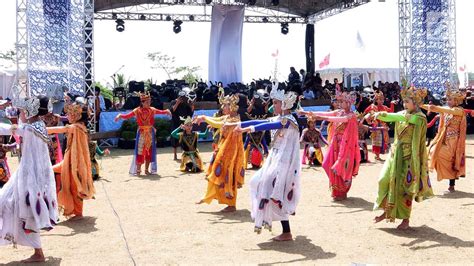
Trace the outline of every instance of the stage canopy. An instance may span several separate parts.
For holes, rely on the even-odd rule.
[[[257,0],[255,4],[256,7],[261,7],[303,17],[307,17],[333,8],[339,5],[350,2],[356,2],[363,3],[369,1],[359,0],[354,1],[342,0],[281,0],[277,6],[273,6],[271,0]],[[98,12],[112,9],[128,7],[145,4],[166,5],[180,5],[180,1],[168,0],[95,0],[95,12]],[[236,0],[234,1],[211,1],[213,2],[225,4],[225,3],[248,4],[249,0]],[[197,4],[205,3],[204,0],[202,1],[191,1]]]

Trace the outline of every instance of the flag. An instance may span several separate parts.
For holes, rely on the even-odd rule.
[[[276,52],[272,53],[272,57],[278,57],[279,53],[279,51],[277,48]]]
[[[465,72],[467,68],[466,65],[462,65],[464,66],[459,67],[460,72]]]
[[[320,62],[319,67],[321,69],[330,64],[330,52],[328,55],[324,57],[324,59]]]

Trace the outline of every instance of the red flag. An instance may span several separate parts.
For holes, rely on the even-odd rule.
[[[275,53],[272,53],[272,57],[278,57],[279,53],[279,50],[277,49]]]
[[[328,55],[324,57],[324,59],[320,62],[319,67],[320,69],[326,67],[324,66],[328,66],[330,63],[330,54],[328,54]]]
[[[459,67],[460,72],[464,72],[466,69],[466,65]]]

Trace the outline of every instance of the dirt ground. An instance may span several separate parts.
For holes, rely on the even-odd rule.
[[[443,197],[443,193],[447,188],[447,181],[438,182],[432,177],[436,197],[422,203],[414,203],[410,230],[403,232],[396,231],[396,224],[382,222],[375,225],[371,221],[378,212],[371,211],[377,190],[377,178],[383,163],[370,163],[362,166],[358,177],[354,181],[347,202],[332,203],[328,189],[328,180],[322,169],[303,166],[302,187],[303,194],[297,210],[297,215],[290,220],[295,240],[291,242],[277,243],[269,241],[272,236],[280,233],[281,227],[275,222],[273,234],[266,231],[259,235],[254,233],[249,211],[249,190],[246,184],[239,192],[237,213],[223,215],[218,211],[224,207],[215,203],[208,205],[195,205],[207,188],[204,174],[183,174],[178,171],[179,163],[173,160],[171,148],[158,149],[159,175],[144,177],[129,176],[128,172],[132,151],[114,149],[111,156],[101,159],[103,180],[95,183],[97,192],[96,199],[85,202],[84,219],[79,221],[63,221],[52,231],[42,234],[42,241],[48,265],[62,264],[66,265],[107,264],[113,265],[154,264],[280,264],[288,263],[309,264],[465,264],[474,262],[474,172],[474,138],[470,136],[467,146],[467,177],[457,182],[458,192]],[[16,262],[30,255],[31,250],[27,248],[0,247],[0,263]],[[208,162],[210,158],[210,144],[202,144],[201,148],[204,161]],[[247,184],[255,171],[249,170],[246,175]],[[13,170],[17,168],[17,159],[10,159]]]

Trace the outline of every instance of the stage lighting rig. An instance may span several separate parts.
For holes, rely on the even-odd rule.
[[[206,0],[205,3],[209,5],[210,4],[212,3],[212,0]]]
[[[180,20],[176,20],[175,22],[174,20],[173,27],[173,32],[177,34],[180,32],[181,32],[181,24],[184,23]]]
[[[116,30],[119,32],[123,32],[125,29],[125,24],[124,26],[125,22],[121,19],[118,19],[114,22],[116,22]]]
[[[171,16],[167,15],[169,16],[166,16],[166,21],[171,21],[172,20]]]
[[[256,0],[249,0],[248,3],[248,5],[252,6],[256,4]]]
[[[285,23],[281,23],[281,33],[285,35],[289,33],[289,25],[286,21]]]
[[[272,0],[271,2],[273,6],[278,6],[279,4],[279,0]]]

